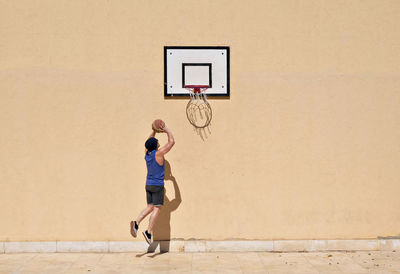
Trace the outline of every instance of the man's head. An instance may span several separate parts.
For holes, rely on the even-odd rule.
[[[158,140],[156,138],[152,137],[150,138],[145,142],[145,146],[148,152],[150,152],[154,150],[157,150],[159,146]]]

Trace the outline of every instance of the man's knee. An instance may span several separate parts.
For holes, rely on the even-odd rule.
[[[153,210],[154,209],[154,205],[152,204],[148,204],[147,208],[150,210]]]
[[[153,212],[159,212],[161,210],[161,206],[154,206]]]

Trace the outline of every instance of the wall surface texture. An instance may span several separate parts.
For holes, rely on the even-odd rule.
[[[146,172],[144,157],[144,145],[153,119],[162,117],[174,134],[177,144],[167,156],[166,201],[155,234],[162,239],[351,239],[398,235],[400,231],[400,1],[288,1],[192,1],[68,1],[2,1],[0,8],[0,241],[128,241],[144,241],[130,237],[129,224],[146,204],[144,187]],[[185,113],[187,99],[165,99],[163,87],[163,46],[229,46],[231,50],[231,95],[229,99],[210,100],[214,115],[208,137],[202,141],[188,122]],[[166,143],[166,134],[160,134],[160,143]]]

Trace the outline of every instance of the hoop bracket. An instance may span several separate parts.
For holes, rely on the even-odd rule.
[[[192,92],[196,93],[200,93],[208,89],[211,86],[205,85],[185,85],[184,88],[185,88],[192,91]]]

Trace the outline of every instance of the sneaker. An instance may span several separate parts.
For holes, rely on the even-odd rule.
[[[142,232],[144,237],[145,237],[146,240],[149,245],[152,243],[152,236],[147,230],[144,232]]]
[[[132,236],[135,237],[137,236],[137,232],[139,227],[138,226],[137,222],[135,221],[131,221],[130,226],[131,229],[130,230]]]

